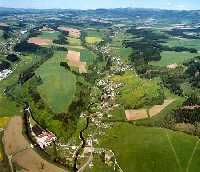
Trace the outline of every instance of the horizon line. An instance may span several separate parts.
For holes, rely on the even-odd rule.
[[[93,10],[105,9],[103,10],[119,9],[138,9],[153,10],[174,11],[199,11],[200,9],[175,9],[159,8],[153,8],[137,7],[127,7],[129,6],[125,7],[109,8],[90,8],[86,9],[76,8],[33,8],[35,7],[29,8],[19,7],[19,8],[4,6],[0,6],[0,8],[11,9],[26,10],[78,10],[82,11]]]

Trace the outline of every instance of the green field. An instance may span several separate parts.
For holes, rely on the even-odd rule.
[[[11,99],[4,95],[4,93],[3,93],[6,88],[7,87],[17,82],[19,77],[19,74],[31,64],[32,64],[33,56],[31,55],[25,55],[27,56],[23,56],[19,62],[17,63],[17,67],[14,73],[9,76],[6,80],[0,81],[0,116],[10,116],[19,115],[23,112],[21,111],[22,107],[15,102],[11,100]]]
[[[129,34],[126,33],[126,34],[122,32],[120,33],[119,33],[115,36],[113,37],[111,45],[113,47],[121,47],[119,48],[124,47],[122,45],[124,40],[133,40],[133,36]]]
[[[116,75],[112,77],[112,81],[126,84],[120,89],[120,93],[117,97],[117,101],[127,109],[135,109],[140,108],[146,106],[151,106],[153,105],[162,103],[164,98],[164,92],[161,88],[157,80],[150,80],[142,79],[132,72],[127,72],[123,75]]]
[[[2,35],[3,37],[3,30],[0,30],[0,40],[4,39],[3,38]]]
[[[50,32],[45,31],[41,32],[42,33],[38,36],[46,39],[50,39],[53,40],[57,39],[60,34],[60,32]]]
[[[186,61],[191,59],[196,56],[197,56],[199,55],[195,53],[183,52],[167,51],[165,51],[161,53],[161,59],[160,61],[156,61],[149,63],[154,66],[159,66],[163,67],[171,64],[175,64],[175,63],[179,65]]]
[[[129,56],[131,55],[133,51],[132,48],[114,48],[114,46],[111,50],[112,55],[115,56],[120,56],[122,60],[127,61],[128,61]]]
[[[101,38],[92,36],[89,36],[85,38],[86,42],[89,44],[95,44],[100,42],[103,40]]]
[[[194,172],[198,171],[199,167],[200,159],[199,155],[200,153],[200,146],[198,138],[193,136],[187,135],[183,133],[179,132],[175,132],[165,129],[155,128],[135,127],[134,125],[127,123],[115,123],[113,127],[107,132],[105,136],[100,138],[100,147],[103,147],[113,151],[117,158],[119,164],[123,171],[132,172],[136,171],[137,172],[184,172],[182,171],[190,172]]]
[[[62,61],[66,61],[65,57],[65,53],[67,52],[55,52],[54,56],[42,65],[39,68],[36,72],[36,74],[42,78],[43,84],[38,87],[38,89],[42,97],[52,110],[57,113],[62,112],[66,112],[68,107],[71,103],[73,99],[76,89],[76,76],[62,67],[60,67],[60,62]]]
[[[170,47],[177,47],[177,46],[181,47],[194,48],[198,50],[200,50],[200,40],[198,39],[193,39],[179,38],[181,39],[176,38],[173,38],[169,39],[169,41],[163,45],[168,45]]]
[[[70,46],[80,46],[81,44],[81,43],[80,39],[72,37],[68,37],[67,39]]]
[[[91,37],[95,37],[102,38],[104,37],[104,31],[103,30],[89,29],[87,31],[86,29],[87,36]]]

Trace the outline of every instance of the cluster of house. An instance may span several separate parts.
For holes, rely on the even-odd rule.
[[[115,96],[120,93],[117,91],[115,90],[117,90],[122,87],[123,87],[124,84],[120,83],[117,83],[110,80],[99,80],[97,84],[97,86],[102,88],[103,92],[102,96],[101,97],[102,102],[103,104],[103,108],[104,108],[108,107],[106,105],[109,103],[105,103],[109,101],[109,99],[112,100],[114,100]]]
[[[56,137],[52,132],[47,131],[43,129],[39,126],[38,125],[34,125],[32,128],[32,136],[35,138],[36,142],[40,147],[41,148],[43,149],[48,146],[51,145],[52,142],[56,141],[57,138]]]
[[[29,137],[31,137],[34,142],[36,142],[37,145],[42,149],[43,149],[48,146],[52,143],[57,140],[56,136],[51,132],[43,129],[42,127],[38,125],[34,119],[33,120],[32,115],[31,108],[28,106],[24,109],[25,115],[26,113],[25,117],[27,125]]]
[[[0,81],[6,79],[12,72],[13,71],[9,69],[5,69],[5,70],[0,71]]]
[[[111,71],[113,74],[119,74],[124,72],[128,70],[133,70],[132,66],[130,65],[128,65],[122,62],[120,58],[121,57],[113,57],[111,58],[112,62]]]

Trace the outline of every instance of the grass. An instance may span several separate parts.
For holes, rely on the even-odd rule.
[[[67,39],[68,39],[69,46],[80,46],[81,44],[81,43],[80,39],[72,37],[68,37]]]
[[[57,39],[60,34],[60,32],[50,32],[45,31],[41,32],[42,33],[38,36],[46,39],[50,39],[53,40]]]
[[[160,61],[156,61],[149,63],[154,66],[159,66],[163,67],[171,64],[175,64],[175,63],[179,65],[184,64],[182,63],[191,59],[196,56],[197,56],[199,55],[195,53],[183,52],[167,51],[165,51],[161,53],[161,59]]]
[[[119,33],[115,36],[113,37],[111,45],[112,47],[116,47],[120,48],[124,46],[122,45],[124,40],[132,40],[133,38],[134,37],[130,34],[124,33],[125,32],[121,32]]]
[[[65,56],[66,56],[65,52],[55,52],[54,56],[42,65],[40,67],[36,72],[36,74],[42,78],[43,82],[43,84],[38,87],[38,89],[41,95],[44,100],[54,112],[58,113],[61,112],[66,112],[68,107],[71,103],[73,99],[76,89],[76,77],[72,72],[68,71],[62,67],[60,67],[60,62],[62,61],[66,61]]]
[[[116,75],[112,77],[112,80],[115,82],[122,83],[126,84],[120,89],[120,93],[117,97],[117,100],[119,104],[123,105],[125,108],[126,109],[137,109],[146,106],[150,106],[161,103],[164,98],[164,93],[162,94],[163,91],[160,86],[157,80],[151,80],[142,79],[132,72],[127,72],[123,75]]]
[[[127,62],[129,57],[132,53],[133,52],[132,48],[114,48],[114,46],[111,50],[112,55],[115,56],[120,56],[123,61]]]
[[[102,38],[104,37],[104,31],[103,30],[89,29],[87,31],[86,29],[87,36],[91,37],[95,37]]]
[[[102,39],[98,37],[93,37],[95,36],[91,37],[93,36],[89,36],[85,38],[86,42],[89,44],[94,44],[98,43],[102,41]]]
[[[128,171],[151,172],[149,171],[158,172],[180,172],[184,171],[188,168],[191,169],[187,172],[192,172],[199,171],[199,166],[200,158],[198,155],[200,151],[200,146],[199,144],[195,153],[189,166],[189,162],[192,156],[192,153],[199,138],[193,136],[187,135],[183,133],[179,132],[174,132],[166,129],[154,128],[136,127],[128,123],[115,123],[113,127],[109,130],[105,136],[100,138],[100,147],[102,147],[113,150],[117,158],[119,164],[123,171]]]
[[[182,38],[180,39],[176,38],[173,38],[169,39],[167,43],[163,44],[166,45],[167,45],[171,47],[182,46],[180,47],[194,48],[198,50],[200,50],[200,40],[198,39],[190,39]]]
[[[31,55],[26,55],[21,58],[21,61],[16,64],[16,69],[6,80],[0,81],[0,117],[3,116],[9,116],[20,115],[22,107],[20,106],[15,102],[11,100],[11,99],[4,95],[4,91],[6,88],[7,87],[17,82],[18,80],[19,74],[30,65],[33,61],[32,62],[33,56]]]
[[[0,30],[0,40],[3,40],[3,30]]]

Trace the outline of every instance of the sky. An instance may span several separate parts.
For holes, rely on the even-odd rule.
[[[200,9],[200,5],[199,0],[0,0],[0,7],[22,8],[28,8],[49,9],[53,8],[74,9],[86,9],[107,8],[117,8],[121,7],[123,8],[127,7],[140,8],[151,8],[168,9],[185,10],[189,10]]]

